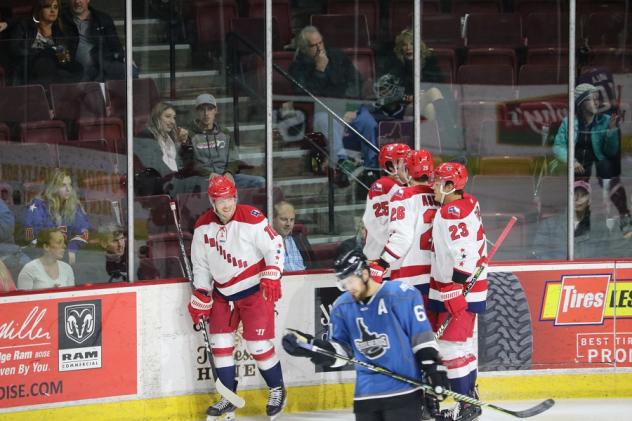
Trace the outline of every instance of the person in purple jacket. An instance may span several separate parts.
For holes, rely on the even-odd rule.
[[[43,192],[40,196],[33,199],[24,211],[24,237],[26,241],[33,241],[42,228],[58,228],[65,235],[68,246],[68,261],[71,265],[76,263],[76,252],[87,243],[90,229],[86,214],[73,188],[70,176],[63,169],[55,169],[48,178]]]

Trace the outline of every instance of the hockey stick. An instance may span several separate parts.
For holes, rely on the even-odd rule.
[[[516,216],[512,216],[494,244],[490,252],[486,261],[481,264],[466,283],[467,286],[463,292],[464,298],[469,293],[481,275],[484,269],[488,267],[489,263],[507,236],[517,220]],[[443,335],[453,317],[450,313],[448,316],[437,330],[435,336],[438,340]]]
[[[200,317],[199,326],[203,335],[206,355],[209,363],[217,392],[237,408],[243,408],[245,405],[245,400],[232,391],[221,382],[218,376],[217,371],[212,354],[210,342],[208,334],[206,321]],[[190,263],[186,254],[181,227],[176,214],[176,203],[172,201],[170,205],[177,232],[180,251],[185,266],[186,274],[192,289],[194,288],[193,283],[193,276]]]
[[[315,353],[342,360],[347,362],[390,377],[408,384],[422,388],[427,393],[437,396],[449,396],[456,400],[464,402],[481,407],[487,407],[506,414],[519,418],[526,418],[535,416],[547,410],[553,406],[555,402],[553,399],[548,399],[530,408],[520,411],[514,411],[481,401],[472,397],[448,390],[444,390],[440,393],[436,392],[434,387],[430,385],[408,377],[398,374],[380,366],[375,365],[350,357],[333,352],[308,343],[306,338],[293,329],[288,329],[292,334],[296,335],[298,339],[297,343],[302,348]]]

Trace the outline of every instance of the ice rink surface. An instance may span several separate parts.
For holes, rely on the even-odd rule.
[[[632,420],[632,399],[568,399],[557,401],[553,407],[547,411],[527,420],[540,421],[597,421],[612,420],[617,421]],[[338,421],[355,421],[350,409],[342,411],[328,411],[305,413],[291,413],[282,415],[276,421],[313,421],[317,420]],[[478,421],[503,421],[520,419],[489,409],[485,409]],[[511,410],[523,410],[541,401],[501,401],[492,403]],[[242,417],[238,416],[236,421],[262,421],[269,419],[266,417]]]

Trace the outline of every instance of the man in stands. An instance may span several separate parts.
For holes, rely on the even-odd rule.
[[[125,54],[115,28],[113,20],[109,15],[90,6],[90,0],[70,0],[68,6],[61,11],[61,19],[69,37],[68,43],[71,57],[83,66],[84,71],[82,80],[87,81],[98,81],[116,79],[121,80],[126,78]],[[138,77],[138,69],[134,65],[134,78]]]
[[[239,173],[239,151],[237,146],[226,129],[217,123],[216,118],[218,113],[217,102],[213,95],[205,93],[199,95],[196,99],[195,118],[187,129],[190,135],[191,141],[193,170],[198,174],[212,178],[218,175],[223,175],[233,180],[237,187],[241,188],[258,187],[265,187],[265,181],[263,177]],[[192,158],[182,158],[186,162]]]
[[[287,272],[305,270],[314,259],[312,249],[305,235],[301,232],[293,233],[296,215],[294,207],[292,204],[286,201],[282,201],[274,205],[273,210],[273,227],[276,232],[280,234],[284,241],[285,249],[284,270]]]

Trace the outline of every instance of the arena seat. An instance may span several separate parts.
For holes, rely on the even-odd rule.
[[[448,48],[453,49],[463,47],[463,40],[461,36],[461,25],[459,17],[450,15],[431,15],[422,17],[422,38],[428,47],[433,48]]]
[[[388,23],[389,33],[392,40],[403,30],[407,28],[412,28],[413,24],[413,3],[408,0],[392,0],[389,2]],[[422,20],[425,16],[436,15],[441,13],[440,0],[424,0],[422,4]]]
[[[526,60],[527,64],[546,65],[555,65],[560,67],[563,69],[568,67],[568,48],[545,47],[541,48],[528,48]]]
[[[122,119],[115,117],[108,117],[100,119],[82,119],[77,122],[77,139],[80,141],[96,140],[103,139],[107,141],[108,149],[114,153],[126,154],[127,146],[124,131],[124,125]]]
[[[558,84],[568,84],[568,70],[558,66],[530,64],[526,64],[521,66],[518,78],[518,85],[535,85]]]
[[[162,233],[160,234],[148,235],[147,244],[151,258],[164,258],[172,256],[180,256],[180,249],[178,237],[177,233]],[[183,241],[186,253],[190,257],[192,236],[188,233],[183,233]]]
[[[621,40],[622,33],[628,40],[632,32],[630,27],[629,18],[623,13],[599,12],[597,13],[592,13],[588,16],[583,25],[582,35],[586,43],[591,49],[598,48],[619,48],[621,44]],[[626,27],[628,32],[624,34]]]
[[[507,65],[511,67],[516,75],[517,61],[515,50],[510,48],[505,48],[490,47],[486,48],[469,48],[467,52],[466,64],[491,65]]]
[[[457,61],[455,51],[450,48],[440,48],[433,48],[431,49],[436,59],[445,83],[453,84],[455,80],[455,73],[456,65]]]
[[[182,231],[193,233],[195,224],[199,216],[210,209],[210,203],[206,192],[202,192],[200,193],[181,193],[177,195],[178,211]]]
[[[202,46],[207,47],[211,43],[215,43],[222,42],[229,30],[230,22],[233,18],[238,17],[238,11],[236,2],[232,0],[218,1],[206,0],[195,1],[193,6],[195,19],[197,38],[197,43]]]
[[[18,123],[34,121],[51,120],[50,109],[43,85],[25,85],[23,86],[9,86],[0,88],[0,121],[8,123]]]
[[[372,37],[372,40],[375,41],[379,35],[380,13],[379,5],[377,0],[365,0],[361,1],[351,0],[327,0],[327,14],[350,15],[364,15],[366,19],[369,33]]]
[[[593,67],[604,67],[613,73],[629,73],[632,69],[632,49],[628,48],[624,49],[616,48],[593,48],[588,53],[587,65]]]
[[[148,234],[171,232],[175,232],[175,225],[170,207],[171,199],[169,195],[163,194],[162,195],[144,196],[136,196],[135,201],[145,210],[149,212],[148,219]]]
[[[102,118],[106,116],[106,101],[100,84],[96,82],[83,82],[79,83],[50,84],[50,94],[52,106],[56,118],[68,121],[73,121],[85,118]]]
[[[492,260],[496,261],[505,260],[521,260],[527,258],[527,247],[529,242],[527,238],[527,221],[525,215],[515,212],[510,213],[496,212],[481,212],[481,217],[487,239],[492,244],[488,244],[488,254],[492,246],[495,243],[512,216],[517,218],[516,222],[502,244],[498,249]],[[481,206],[485,206],[485,202],[481,202]]]
[[[516,49],[523,46],[522,25],[520,15],[515,14],[474,13],[469,15],[466,26],[466,44],[468,48],[480,48],[499,47]]]
[[[263,17],[236,17],[230,20],[230,31],[238,35],[250,43],[261,51],[265,51],[265,33],[266,29],[265,20]],[[276,30],[277,26],[274,23],[277,19],[273,17],[273,38],[272,45],[273,51],[281,50],[282,45]],[[237,50],[242,54],[247,54],[252,52],[251,49],[245,46],[241,43],[237,43],[236,46]]]
[[[133,104],[134,126],[134,133],[140,132],[145,126],[149,118],[152,109],[160,100],[160,95],[158,89],[154,80],[149,78],[133,79],[133,89],[134,95]],[[111,116],[125,120],[126,116],[126,80],[108,80],[106,83],[106,90],[110,102],[111,112]]]
[[[66,126],[62,121],[56,120],[47,120],[43,121],[37,121],[22,123],[20,125],[20,141],[28,143],[46,143],[55,144],[67,141],[68,138],[66,130]]]
[[[324,15],[311,15],[311,25],[317,27],[322,36],[326,46],[340,48],[371,48],[371,38],[369,31],[366,17],[363,15],[338,15],[326,14]]]
[[[541,217],[543,217],[559,213],[567,209],[568,197],[567,188],[568,182],[568,178],[564,176],[544,176],[541,180],[537,194]]]
[[[4,87],[6,83],[6,79],[4,67],[0,66],[0,87]]]
[[[273,26],[276,26],[276,31],[279,36],[281,46],[289,44],[292,38],[291,23],[289,0],[270,0],[272,3],[272,16],[274,17]],[[248,15],[251,17],[265,17],[265,0],[249,0],[249,11]]]
[[[272,75],[273,91],[273,95],[291,95],[295,93],[291,83],[277,71],[273,69]],[[272,58],[273,64],[275,64],[285,71],[287,72],[291,63],[292,63],[295,53],[290,51],[275,51]],[[259,74],[264,78],[265,76],[265,64],[263,60],[259,60],[260,65]]]
[[[568,13],[543,13],[539,12],[529,14],[523,19],[525,35],[525,43],[530,48],[568,48],[568,38],[569,17]]]
[[[374,97],[373,86],[376,77],[375,72],[375,67],[373,51],[369,48],[347,48],[342,51],[348,56],[362,78],[363,84],[364,97],[369,98]]]
[[[185,278],[186,276],[180,258],[177,256],[166,256],[168,257],[150,258],[143,258],[139,259],[138,276],[138,281],[144,281],[164,279]]]

